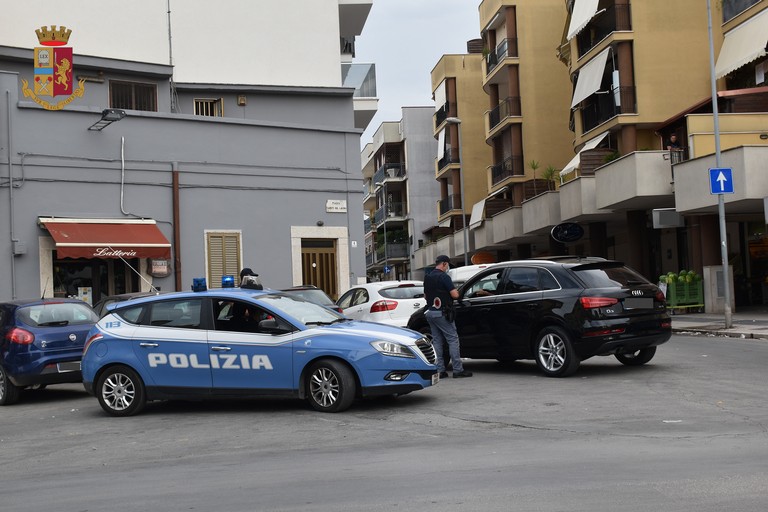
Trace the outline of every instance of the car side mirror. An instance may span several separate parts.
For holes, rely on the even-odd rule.
[[[275,334],[281,334],[287,332],[286,330],[280,327],[276,319],[272,318],[259,321],[259,331],[266,333]]]

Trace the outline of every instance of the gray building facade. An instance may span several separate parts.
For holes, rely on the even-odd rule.
[[[166,290],[188,289],[194,277],[207,277],[209,287],[220,286],[221,275],[237,274],[242,267],[252,267],[267,287],[278,288],[307,283],[320,285],[333,297],[365,278],[362,211],[362,181],[359,171],[359,129],[354,127],[353,88],[193,84],[172,84],[172,67],[75,55],[74,76],[83,80],[84,93],[59,110],[47,110],[23,93],[23,80],[33,81],[33,51],[0,46],[0,207],[4,213],[0,225],[0,298],[77,295],[94,302],[104,295],[149,289],[151,285]],[[154,109],[119,108],[125,116],[97,130],[104,110],[114,106],[121,89],[155,102]],[[136,223],[157,231],[166,242],[154,245],[134,234]],[[55,230],[56,221],[79,227],[81,239],[71,245],[71,232]],[[95,249],[86,257],[59,257],[74,247]],[[181,113],[170,113],[174,102]],[[92,227],[107,224],[107,231]]]

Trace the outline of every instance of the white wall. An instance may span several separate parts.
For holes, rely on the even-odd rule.
[[[22,2],[4,2],[0,19],[0,45],[25,48],[39,46],[35,31],[42,26],[63,25],[73,30],[69,45],[79,54],[165,64],[169,64],[168,23],[167,7],[170,3],[175,81],[186,82],[272,85],[305,85],[335,87],[341,85],[339,42],[339,13],[338,0],[135,0],[129,2],[113,0],[36,0],[33,5]]]

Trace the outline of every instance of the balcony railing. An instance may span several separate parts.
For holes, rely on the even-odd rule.
[[[408,257],[408,245],[405,243],[390,243],[386,244],[383,244],[376,249],[377,261],[382,261],[386,259],[400,259]]]
[[[372,231],[372,222],[370,218],[366,218],[368,219],[364,219],[364,233],[367,233]]]
[[[456,103],[452,103],[446,102],[435,112],[434,116],[434,129],[436,129],[446,118],[450,117],[455,116],[456,110]]]
[[[374,223],[378,225],[383,222],[388,218],[399,217],[405,217],[405,203],[399,202],[393,202],[381,207],[375,212],[374,217]]]
[[[347,63],[342,63],[342,81],[343,87],[351,87],[355,89],[353,97],[374,98],[377,96],[376,83],[375,64],[369,63],[357,63],[353,64]]]
[[[515,176],[525,176],[525,170],[522,155],[514,155],[507,158],[500,163],[492,166],[491,169],[491,174],[492,184],[495,185],[508,178]]]
[[[753,5],[758,3],[762,0],[729,0],[721,3],[722,13],[722,21],[725,23]]]
[[[385,163],[378,169],[374,175],[374,183],[382,183],[385,179],[392,178],[400,178],[405,177],[406,171],[404,163]]]
[[[511,116],[521,116],[521,108],[520,97],[506,97],[499,105],[489,112],[489,130],[493,130],[504,119]]]
[[[438,201],[438,205],[439,211],[439,215],[443,215],[448,212],[455,209],[461,209],[461,195],[452,195]]]
[[[615,91],[593,94],[585,104],[581,108],[583,129],[584,133],[614,117],[623,113],[636,113],[635,90],[634,86],[619,87],[620,106],[615,105]]]
[[[375,261],[374,262],[375,257],[375,253],[371,252],[365,255],[366,261],[366,265],[367,267],[373,265]]]
[[[611,33],[617,31],[627,31],[632,29],[631,18],[631,8],[629,4],[608,6],[602,13],[595,16],[577,36],[577,43],[580,57],[586,53]]]
[[[680,163],[684,161],[688,160],[687,150],[683,148],[678,149],[674,149],[670,150],[670,161],[672,165]]]
[[[517,38],[506,38],[501,40],[494,51],[491,51],[486,57],[486,74],[490,74],[495,67],[507,57],[518,57]]]
[[[443,157],[438,161],[437,166],[438,171],[443,168],[450,164],[460,163],[459,152],[457,148],[449,148],[445,153]]]

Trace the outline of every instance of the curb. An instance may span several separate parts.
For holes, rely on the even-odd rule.
[[[691,326],[693,327],[688,327],[672,328],[672,332],[676,334],[699,334],[744,339],[754,339],[768,341],[768,333],[764,332],[759,332],[755,333],[742,331],[726,330],[723,328],[719,329],[703,328]]]

